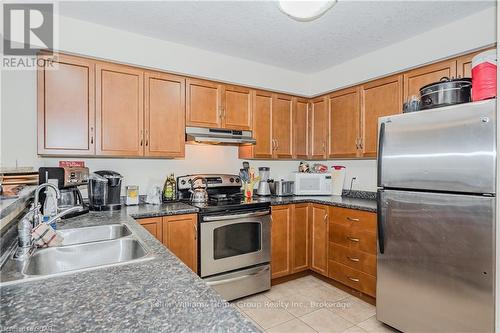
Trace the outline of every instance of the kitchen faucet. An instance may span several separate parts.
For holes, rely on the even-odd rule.
[[[53,188],[56,193],[56,198],[60,199],[60,192],[58,188],[52,184],[48,183],[45,183],[38,186],[35,191],[34,201],[29,210],[23,217],[18,224],[18,247],[14,257],[17,260],[24,260],[28,258],[33,251],[35,243],[33,241],[31,235],[33,229],[39,225],[42,219],[41,206],[39,202],[39,193],[41,189],[48,187]],[[50,217],[45,223],[50,224],[60,218],[68,214],[76,211],[80,209],[79,207],[72,207],[60,212],[54,216]]]

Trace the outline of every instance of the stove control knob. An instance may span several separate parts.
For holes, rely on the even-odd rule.
[[[185,185],[186,183],[185,179],[184,181],[183,179],[181,182],[182,185]]]
[[[239,183],[240,181],[240,179],[238,178],[236,178],[236,183]]]
[[[232,184],[235,180],[235,179],[231,177],[229,180]]]

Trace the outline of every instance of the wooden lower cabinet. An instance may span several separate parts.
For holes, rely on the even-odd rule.
[[[376,284],[376,275],[377,271],[376,262],[377,222],[375,213],[368,212],[344,208],[330,207],[330,220],[328,240],[328,277],[338,281],[354,289],[362,292],[375,298]]]
[[[140,219],[138,222],[143,226],[154,236],[159,240],[184,263],[195,272],[197,272],[197,214],[188,214],[186,215],[177,215],[161,217]]]
[[[310,269],[323,275],[327,275],[327,257],[328,249],[327,251],[328,243],[328,206],[315,204],[312,204],[310,211],[311,253],[311,264]]]
[[[155,217],[151,218],[147,218],[139,219],[138,221],[140,225],[141,225],[150,233],[157,239],[161,242],[162,242],[162,218],[160,217]]]
[[[306,204],[297,204],[293,205],[293,219],[291,227],[291,269],[292,273],[303,271],[309,269],[309,252],[310,243],[309,220],[308,216],[309,214],[309,204],[305,203]]]
[[[274,278],[285,276],[291,274],[291,256],[290,245],[291,231],[292,215],[293,205],[284,205],[282,206],[276,206],[272,207],[271,247],[271,276]]]
[[[272,207],[271,263],[273,279],[280,278],[303,271],[311,270],[325,276],[372,297],[376,296],[376,276],[377,272],[376,249],[376,213],[317,204],[301,203]]]
[[[332,260],[329,260],[328,269],[328,276],[333,279],[356,290],[360,291],[364,293],[373,297],[376,297],[376,277],[351,268]]]

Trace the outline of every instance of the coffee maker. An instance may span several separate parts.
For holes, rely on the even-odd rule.
[[[87,185],[88,181],[89,171],[87,167],[41,167],[39,170],[39,184],[47,183],[51,183],[57,186],[60,191],[60,197],[57,203],[58,210],[62,211],[74,207],[79,207],[80,209],[72,213],[67,214],[62,217],[63,219],[78,216],[89,212],[88,206],[84,203],[83,198],[78,186]],[[40,195],[42,206],[45,200],[45,191]]]
[[[89,176],[89,205],[91,210],[99,211],[108,210],[117,210],[121,209],[121,186],[123,177],[117,172],[109,170],[103,170],[95,172]]]
[[[258,168],[259,172],[259,176],[260,180],[258,184],[257,194],[261,196],[267,196],[271,195],[269,183],[270,169],[269,167],[260,167]]]

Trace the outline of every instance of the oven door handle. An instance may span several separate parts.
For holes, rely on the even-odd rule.
[[[242,214],[226,215],[209,216],[205,216],[203,217],[203,221],[215,221],[228,220],[232,220],[244,218],[258,217],[263,216],[270,215],[270,213],[267,209],[266,211],[260,211],[249,213]]]
[[[269,271],[269,266],[267,266],[255,272],[232,278],[218,280],[216,281],[206,281],[206,283],[210,286],[214,286],[233,282],[246,279],[253,276],[259,275],[267,271]]]

